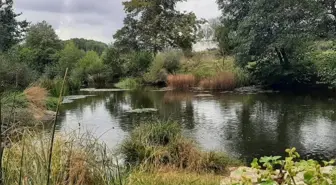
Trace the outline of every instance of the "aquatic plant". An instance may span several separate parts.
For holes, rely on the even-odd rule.
[[[125,158],[125,163],[134,166],[139,166],[147,170],[162,168],[162,167],[174,169],[184,170],[192,172],[199,172],[222,173],[226,171],[228,166],[240,164],[239,162],[220,152],[205,152],[199,149],[196,144],[181,135],[181,128],[179,124],[172,122],[159,122],[155,122],[142,124],[133,130],[129,137],[125,140],[120,149],[121,152]]]
[[[218,73],[216,76],[202,80],[200,81],[199,86],[204,89],[217,90],[232,90],[237,86],[235,77],[234,73],[230,72],[220,72],[222,73]]]
[[[175,89],[179,89],[186,90],[191,88],[195,86],[196,82],[196,78],[193,75],[189,74],[179,74],[175,75],[169,75],[167,79],[168,85],[170,87]]]

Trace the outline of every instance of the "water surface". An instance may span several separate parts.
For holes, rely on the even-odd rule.
[[[289,147],[296,147],[304,158],[329,159],[336,157],[336,116],[335,99],[320,97],[315,97],[307,95],[280,94],[216,94],[212,97],[196,97],[197,93],[174,92],[135,91],[133,92],[100,92],[92,93],[86,92],[86,94],[97,95],[81,99],[63,105],[58,126],[58,130],[67,131],[80,128],[92,132],[110,147],[114,148],[119,145],[136,124],[144,120],[153,119],[167,119],[177,121],[183,126],[184,133],[196,140],[204,150],[220,150],[237,157],[249,161],[253,158],[268,155],[284,155],[284,150]],[[153,108],[159,109],[157,113],[134,114],[127,113],[130,109]]]

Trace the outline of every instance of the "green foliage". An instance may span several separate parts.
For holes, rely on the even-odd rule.
[[[136,77],[137,76],[141,76],[146,72],[150,65],[153,60],[153,56],[151,53],[147,52],[131,52],[124,57],[124,67],[123,65],[124,71],[124,75]]]
[[[336,63],[335,65],[336,57],[336,51],[332,50],[327,50],[325,51],[315,51],[307,54],[307,56],[315,65],[317,69],[317,74],[319,78],[319,82],[318,83],[326,85],[331,88],[335,88],[336,86]]]
[[[52,97],[58,97],[60,94],[62,86],[63,79],[59,77],[58,78],[52,79],[45,78],[41,78],[39,81],[39,85],[44,88],[47,89]],[[70,93],[70,88],[68,84],[65,84],[65,86],[63,92],[64,95],[69,95]]]
[[[317,78],[316,75],[316,69],[312,62],[308,61],[294,62],[290,63],[286,68],[275,60],[277,59],[271,59],[269,60],[265,60],[257,62],[250,62],[247,66],[247,68],[250,72],[254,78],[258,82],[262,84],[276,88],[296,88],[302,86],[306,86],[314,84]]]
[[[286,152],[289,156],[284,159],[280,159],[282,158],[278,156],[262,157],[261,159],[254,159],[251,164],[252,168],[258,170],[257,174],[258,176],[256,183],[265,184],[293,184],[304,183],[310,185],[321,185],[319,184],[327,185],[331,185],[336,183],[335,174],[335,170],[326,173],[322,171],[322,166],[317,161],[311,160],[300,160],[300,155],[297,153],[295,148],[287,149]],[[244,178],[241,182],[232,184],[251,184],[252,180],[248,178]],[[336,162],[332,160],[333,161],[324,162],[324,166],[331,166]],[[295,178],[303,172],[303,182],[298,182],[298,178]],[[276,169],[276,166],[281,169],[279,173]],[[266,170],[261,170],[262,168],[266,168]]]
[[[125,163],[133,165],[140,165],[148,167],[161,167],[166,166],[179,169],[185,169],[194,172],[208,172],[221,173],[225,171],[228,166],[238,164],[236,160],[233,160],[223,153],[211,152],[203,152],[192,142],[186,139],[181,136],[181,128],[179,124],[170,122],[155,122],[153,123],[148,123],[140,125],[133,130],[129,137],[125,140],[120,149],[125,158]]]
[[[13,4],[13,0],[7,0],[5,1],[0,1],[0,53],[8,50],[13,46],[17,44],[21,41],[22,41],[22,38],[26,31],[28,25],[28,21],[20,21],[16,19],[22,14],[16,14],[14,11]]]
[[[168,73],[166,69],[164,69],[164,64],[165,58],[164,54],[161,53],[157,55],[156,56],[149,68],[149,70],[144,76],[144,81],[148,83],[152,83],[165,82],[167,79]]]
[[[47,109],[52,111],[56,111],[57,106],[58,102],[58,98],[56,97],[47,97],[46,101],[46,105]]]
[[[144,2],[137,0],[123,2],[127,15],[124,21],[124,27],[118,31],[114,36],[116,42],[115,46],[120,47],[124,50],[126,48],[130,48],[135,51],[143,50],[153,52],[154,54],[168,47],[180,48],[184,50],[191,50],[192,44],[196,42],[197,37],[196,33],[199,27],[201,21],[197,20],[195,13],[188,13],[177,11],[175,7],[177,3],[183,0],[178,0],[160,1],[152,0]]]
[[[123,65],[125,62],[121,55],[120,51],[118,50],[114,47],[110,46],[109,48],[105,50],[101,58],[103,62],[106,66],[107,73],[110,79],[114,80],[116,77],[116,79],[120,78],[123,73]]]
[[[164,63],[163,67],[167,70],[168,73],[175,73],[178,69],[179,71],[180,66],[180,62],[183,55],[184,54],[178,51],[169,51],[164,54],[165,56]]]
[[[67,67],[70,72],[76,67],[77,62],[84,56],[84,52],[77,48],[75,44],[71,41],[67,43],[62,51],[60,51],[60,57],[58,63],[56,64],[57,74],[59,76],[65,75],[64,74]]]
[[[2,96],[1,103],[3,107],[4,107],[11,108],[9,107],[22,108],[27,108],[29,104],[27,99],[24,93],[20,92],[7,92]]]
[[[326,8],[324,4],[319,1],[307,0],[302,1],[296,0],[287,0],[283,2],[267,0],[263,1],[252,0],[248,1],[242,0],[232,1],[218,0],[219,7],[222,11],[222,26],[226,29],[222,32],[226,35],[218,40],[228,43],[232,42],[238,63],[242,66],[246,66],[249,62],[253,62],[252,72],[258,81],[266,85],[282,87],[292,87],[298,85],[314,84],[316,76],[314,67],[311,62],[304,60],[308,43],[317,39],[322,35],[326,36],[323,24]]]
[[[34,58],[29,65],[34,69],[42,73],[45,71],[45,67],[51,65],[55,65],[58,60],[58,52],[61,48],[61,42],[58,37],[51,25],[46,22],[47,21],[42,21],[42,22],[32,25],[29,29],[27,33],[25,46],[31,49],[33,54]]]
[[[117,87],[121,89],[135,89],[139,87],[140,85],[137,79],[131,78],[127,78],[123,79],[119,82],[116,84],[114,85]]]
[[[31,83],[35,80],[35,74],[26,64],[17,62],[8,55],[0,55],[0,93],[4,90],[9,90],[14,88],[17,89],[23,89],[25,88]]]
[[[98,88],[103,87],[105,86],[106,82],[106,65],[104,65],[103,61],[102,61],[97,53],[93,51],[90,51],[86,53],[86,55],[81,59],[80,59],[77,65],[76,69],[74,73],[73,78],[79,81],[83,82],[83,81],[91,83]]]
[[[70,43],[74,43],[77,48],[86,52],[90,51],[94,51],[101,55],[108,46],[105,43],[93,40],[90,40],[82,38],[75,38],[65,41],[64,40],[65,44],[66,45]]]

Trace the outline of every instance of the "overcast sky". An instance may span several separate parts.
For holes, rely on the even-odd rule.
[[[16,12],[23,12],[19,19],[25,19],[33,23],[45,20],[54,26],[54,28],[61,39],[67,39],[77,37],[98,40],[108,43],[112,41],[112,36],[123,24],[123,19],[125,15],[123,9],[121,2],[125,0],[14,0]],[[216,0],[190,0],[179,4],[177,9],[195,12],[198,17],[207,19],[219,16],[219,12],[217,7]]]

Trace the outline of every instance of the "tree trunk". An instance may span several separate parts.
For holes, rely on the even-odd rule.
[[[282,54],[281,53],[277,47],[275,47],[275,50],[277,54],[281,65],[283,65],[284,61],[283,60]]]
[[[286,70],[289,66],[289,60],[286,53],[284,48],[281,48],[281,52],[283,59],[284,63],[284,67]]]

